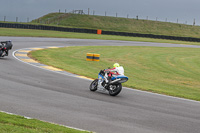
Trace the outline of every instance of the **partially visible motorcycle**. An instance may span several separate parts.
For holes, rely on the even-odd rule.
[[[92,91],[97,91],[95,90],[104,91],[108,91],[109,93],[109,95],[114,96],[118,95],[121,92],[122,88],[122,84],[120,83],[123,83],[127,81],[128,81],[128,77],[124,76],[125,75],[112,76],[111,81],[107,86],[104,76],[105,76],[105,71],[103,70],[101,70],[98,75],[98,79],[95,79],[90,85],[89,89]]]
[[[12,41],[1,41],[0,44],[0,57],[8,56],[8,51],[12,49],[13,46]]]

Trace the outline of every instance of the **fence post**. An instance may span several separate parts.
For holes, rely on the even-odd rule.
[[[194,18],[193,26],[195,26],[195,20]]]
[[[138,14],[136,17],[137,21],[138,19]]]
[[[6,16],[4,16],[4,23],[6,20]]]
[[[89,16],[90,9],[89,7],[88,10],[88,14]]]

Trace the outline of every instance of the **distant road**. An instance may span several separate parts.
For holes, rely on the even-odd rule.
[[[91,82],[87,80],[68,76],[37,68],[19,61],[12,56],[12,52],[18,49],[43,46],[98,46],[102,45],[107,46],[147,46],[170,47],[177,47],[200,48],[200,46],[196,46],[172,44],[151,43],[145,42],[112,41],[104,40],[70,39],[46,38],[15,37],[0,37],[0,41],[12,40],[14,45],[13,49],[10,53],[9,57],[1,58],[0,63],[0,110],[51,122],[97,132],[98,133],[196,133],[200,132],[200,102],[161,95],[124,88],[118,97],[112,97],[108,95],[89,91],[89,86]]]

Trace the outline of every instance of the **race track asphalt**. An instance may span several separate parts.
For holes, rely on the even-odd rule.
[[[17,37],[0,37],[0,41],[11,40],[13,41],[14,46],[8,57],[0,58],[0,110],[42,120],[82,129],[92,131],[99,133],[200,133],[200,102],[156,94],[130,89],[124,88],[118,96],[112,97],[107,94],[89,91],[89,86],[91,81],[61,74],[41,69],[19,61],[12,56],[12,52],[18,49],[45,46],[87,46],[92,45],[135,46],[151,46],[174,47],[187,47],[200,48],[199,46],[193,46],[173,44],[167,44],[136,42],[96,40],[45,38]]]

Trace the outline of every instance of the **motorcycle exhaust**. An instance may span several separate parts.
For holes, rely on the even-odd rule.
[[[117,79],[109,83],[112,84],[122,79]]]

